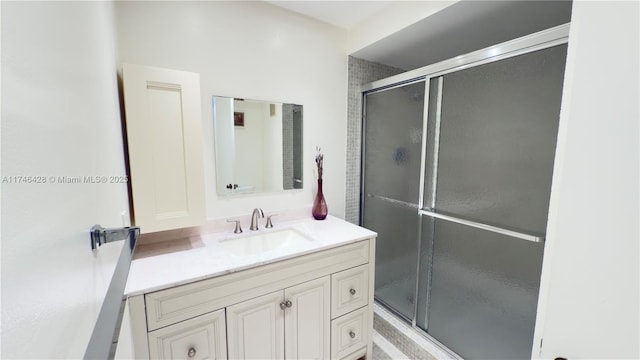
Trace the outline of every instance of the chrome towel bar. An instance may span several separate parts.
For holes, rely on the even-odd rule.
[[[455,223],[473,227],[492,232],[529,241],[539,243],[544,241],[544,236],[529,234],[482,223],[477,222],[435,212],[434,210],[429,210],[421,209],[417,211],[421,215],[425,215],[430,217],[452,222]]]
[[[532,234],[491,225],[457,217],[452,215],[440,213],[433,209],[420,209],[418,204],[415,204],[382,196],[367,193],[367,198],[373,198],[396,205],[419,210],[418,214],[463,225],[469,226],[496,233],[533,242],[538,243],[544,242],[544,235],[538,234]]]

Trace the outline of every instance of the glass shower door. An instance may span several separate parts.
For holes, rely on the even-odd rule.
[[[419,298],[417,324],[439,341],[463,357],[470,359],[511,359],[530,358],[543,252],[543,242],[547,218],[564,71],[566,44],[553,47],[447,74],[430,82],[439,84],[439,95],[429,97],[439,105],[429,109],[429,121],[435,120],[437,128],[434,139],[437,157],[431,167],[427,167],[424,203],[425,207],[419,212],[433,225],[422,233],[422,243],[432,247],[429,252],[422,251],[421,268],[420,294],[429,294]]]
[[[376,253],[375,296],[378,300],[391,308],[410,321],[414,318],[418,237],[419,225],[418,205],[419,193],[425,89],[424,81],[410,84],[365,95],[365,106],[366,122],[364,132],[363,192],[361,222],[364,226],[378,233]]]

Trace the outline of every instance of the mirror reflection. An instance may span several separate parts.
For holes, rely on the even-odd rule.
[[[212,101],[213,111],[216,169],[217,194],[224,196],[251,193],[272,192],[302,188],[302,129],[303,105],[214,96]]]

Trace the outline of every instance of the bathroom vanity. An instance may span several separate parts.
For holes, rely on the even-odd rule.
[[[276,227],[256,230],[258,209],[254,210],[250,230],[237,235],[227,219],[205,223],[206,214],[199,85],[199,74],[124,63],[123,78],[135,223],[142,232],[130,270],[126,290],[135,358],[170,359],[350,359],[371,358],[373,309],[375,233],[333,217],[320,221],[312,220],[309,208],[294,216],[279,216]],[[212,105],[218,138],[216,142],[218,196],[229,197],[249,184],[261,191],[298,190],[302,185],[302,105],[214,97]],[[242,176],[230,166],[242,162],[242,170],[262,167],[241,160],[229,155],[241,152],[269,154],[268,159],[257,163],[267,163],[270,171]],[[231,148],[224,146],[225,139],[236,139],[230,143],[261,143],[260,147]],[[164,251],[158,253],[143,245],[145,237]],[[275,137],[254,136],[243,139],[250,132],[280,134]]]
[[[138,258],[133,261],[126,292],[128,298],[135,358],[242,359],[371,359],[372,334],[375,233],[333,217],[329,217],[323,222],[308,218],[282,222],[273,228],[234,234],[230,223],[225,230],[191,237],[188,242],[195,245],[185,250]]]

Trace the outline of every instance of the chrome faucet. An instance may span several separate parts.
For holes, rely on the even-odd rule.
[[[250,229],[254,231],[259,229],[258,224],[258,217],[260,217],[264,218],[264,214],[262,209],[260,208],[255,208],[252,213]]]

